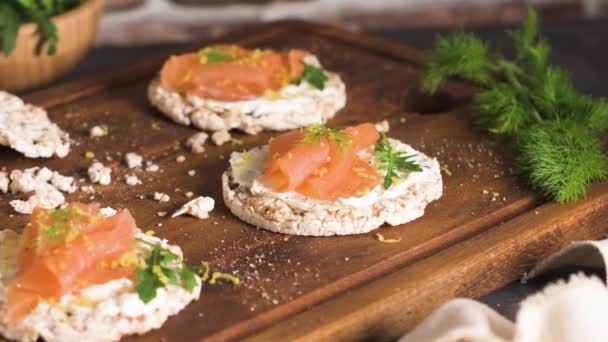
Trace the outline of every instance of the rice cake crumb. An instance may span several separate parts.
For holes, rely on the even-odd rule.
[[[137,185],[142,184],[141,180],[135,175],[126,175],[125,178],[126,184],[133,186]]]
[[[187,172],[188,176],[194,176],[196,175],[196,171],[194,170],[190,170]]]
[[[176,157],[176,162],[179,163],[183,163],[186,159],[186,157],[182,155],[180,155]]]
[[[128,152],[130,153],[125,154],[125,160],[127,164],[128,167],[131,168],[142,167],[143,160],[142,156],[138,154],[133,152]]]
[[[9,190],[13,193],[20,194],[35,193],[26,200],[13,200],[10,203],[14,210],[23,214],[30,214],[35,207],[41,207],[47,209],[51,209],[65,204],[65,198],[62,193],[73,193],[77,188],[74,184],[74,178],[62,175],[45,167],[34,167],[29,169],[19,170],[12,170],[9,176],[5,171],[0,172],[0,192],[5,192]]]
[[[162,203],[163,202],[168,202],[170,199],[169,195],[165,194],[166,193],[154,192],[154,199]]]
[[[146,161],[146,169],[144,169],[148,172],[156,172],[160,169],[158,165],[148,161],[147,163]]]
[[[50,182],[55,188],[63,192],[68,193],[72,193],[76,191],[78,187],[74,183],[74,177],[65,176],[55,171],[54,171]]]
[[[187,147],[190,147],[192,152],[198,154],[202,153],[206,150],[204,146],[208,138],[208,134],[204,132],[199,132],[190,137],[187,141],[186,144]]]
[[[184,214],[188,214],[201,219],[205,219],[209,217],[209,213],[214,209],[215,202],[213,198],[204,196],[200,196],[188,202],[184,205],[171,216],[173,218]]]
[[[16,212],[23,214],[31,214],[35,208],[51,209],[56,208],[65,202],[65,197],[61,192],[51,185],[46,183],[35,189],[35,194],[30,197],[25,201],[21,200],[13,200],[9,203]]]
[[[225,130],[221,130],[223,131],[218,131],[213,133],[211,138],[214,143],[218,146],[221,146],[227,142],[231,140],[231,136],[229,132]]]
[[[108,132],[108,127],[105,125],[96,125],[90,129],[89,136],[92,138],[99,137],[103,137],[108,135],[109,131]]]
[[[85,185],[80,187],[80,190],[86,193],[93,193],[95,190],[93,186],[89,185]]]
[[[0,171],[0,191],[1,193],[5,193],[8,192],[9,180],[8,173],[4,171]]]
[[[111,183],[111,168],[105,167],[102,163],[98,162],[94,162],[88,169],[88,173],[90,181],[94,183],[98,183],[103,185],[107,185]]]

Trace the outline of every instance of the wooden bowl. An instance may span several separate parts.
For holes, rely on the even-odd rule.
[[[104,6],[104,0],[89,0],[81,5],[63,14],[56,16],[52,19],[57,28],[58,41],[56,53],[52,55],[47,55],[47,44],[43,46],[40,54],[36,55],[35,50],[40,36],[36,35],[37,25],[33,23],[22,24],[19,28],[16,47],[8,57],[0,53],[0,90],[20,91],[32,88],[54,80],[68,71],[77,63],[89,48],[95,35]]]

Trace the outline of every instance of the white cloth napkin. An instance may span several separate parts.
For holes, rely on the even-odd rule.
[[[484,304],[468,299],[455,299],[443,305],[412,331],[400,339],[400,342],[556,342],[608,342],[608,289],[603,281],[596,277],[578,273],[570,276],[569,280],[561,280],[549,285],[539,292],[525,299],[521,304],[514,323],[505,318]],[[577,242],[544,260],[522,278],[526,281],[536,276],[567,267],[578,267],[606,269],[608,258],[608,239],[600,241],[587,241]]]

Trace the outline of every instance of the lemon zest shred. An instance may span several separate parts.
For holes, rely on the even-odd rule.
[[[160,266],[161,265],[156,265],[152,266],[152,272],[158,277],[159,281],[165,285],[167,285],[169,284],[169,280],[162,270]]]
[[[447,176],[452,176],[452,173],[447,164],[442,164],[440,168],[442,172],[443,171]]]
[[[72,304],[83,307],[88,307],[90,308],[95,306],[95,304],[92,300],[85,296],[81,296],[72,302]]]
[[[216,283],[218,279],[223,279],[231,282],[236,285],[240,285],[240,279],[234,275],[220,272],[213,272],[213,273],[210,280],[209,279],[209,284],[213,285],[214,284]]]
[[[401,242],[402,239],[401,238],[395,239],[389,238],[385,238],[382,234],[378,233],[376,233],[377,240],[383,243],[389,243],[389,244],[393,243],[397,243]]]
[[[202,282],[206,282],[209,278],[210,268],[209,262],[203,261],[202,260],[201,264],[204,268],[204,272],[201,276],[201,280]]]

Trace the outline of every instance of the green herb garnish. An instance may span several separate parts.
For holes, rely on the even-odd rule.
[[[137,268],[136,273],[137,279],[135,287],[139,297],[144,303],[148,303],[156,297],[157,289],[170,285],[181,286],[191,292],[197,285],[196,275],[200,273],[200,269],[195,267],[191,267],[186,264],[174,253],[159,244],[153,244],[141,239],[137,239],[138,242],[144,243],[152,247],[150,255],[145,259],[144,263]]]
[[[328,77],[322,68],[319,68],[303,62],[304,67],[304,71],[302,76],[298,83],[304,80],[316,88],[320,90],[324,90],[326,82],[330,79]]]
[[[562,202],[570,202],[583,197],[590,182],[608,179],[607,159],[601,148],[599,134],[608,130],[608,104],[605,100],[583,95],[575,89],[568,74],[560,68],[548,63],[550,47],[548,41],[538,34],[538,16],[534,10],[529,9],[528,16],[520,29],[509,32],[517,55],[512,59],[507,59],[497,51],[491,51],[488,45],[473,34],[460,32],[438,38],[426,62],[422,77],[422,89],[433,94],[448,78],[456,76],[479,85],[481,90],[475,97],[475,122],[482,129],[509,137],[514,157],[514,172],[549,198]]]
[[[68,242],[76,237],[80,232],[79,228],[75,227],[73,221],[82,217],[82,211],[75,207],[68,207],[63,209],[51,209],[46,212],[47,217],[53,218],[53,222],[46,228],[42,234],[42,238],[48,242],[58,243],[63,242]]]
[[[231,54],[227,52],[217,49],[206,48],[202,50],[199,54],[200,61],[204,64],[209,63],[224,63],[234,61],[235,57]]]
[[[313,124],[304,129],[304,136],[302,139],[302,143],[310,145],[314,145],[319,144],[322,138],[324,138],[331,142],[335,143],[339,147],[343,149],[349,148],[352,144],[352,138],[346,133],[342,131],[326,127],[325,125],[319,124]]]
[[[51,20],[52,17],[63,13],[81,4],[84,0],[46,0],[42,1],[28,0],[3,0],[0,4],[0,42],[4,54],[8,56],[15,47],[17,37],[20,23],[33,22],[38,25],[38,29],[37,34],[41,37],[37,45],[36,53],[39,53],[43,45],[48,42],[47,54],[51,55],[55,54],[58,40],[55,24]]]
[[[387,172],[386,173],[383,185],[384,189],[388,189],[395,182],[400,178],[398,172],[421,172],[423,168],[410,159],[416,156],[414,155],[407,155],[406,152],[395,150],[385,134],[383,134],[381,139],[374,145],[374,155],[380,162],[379,169]]]

